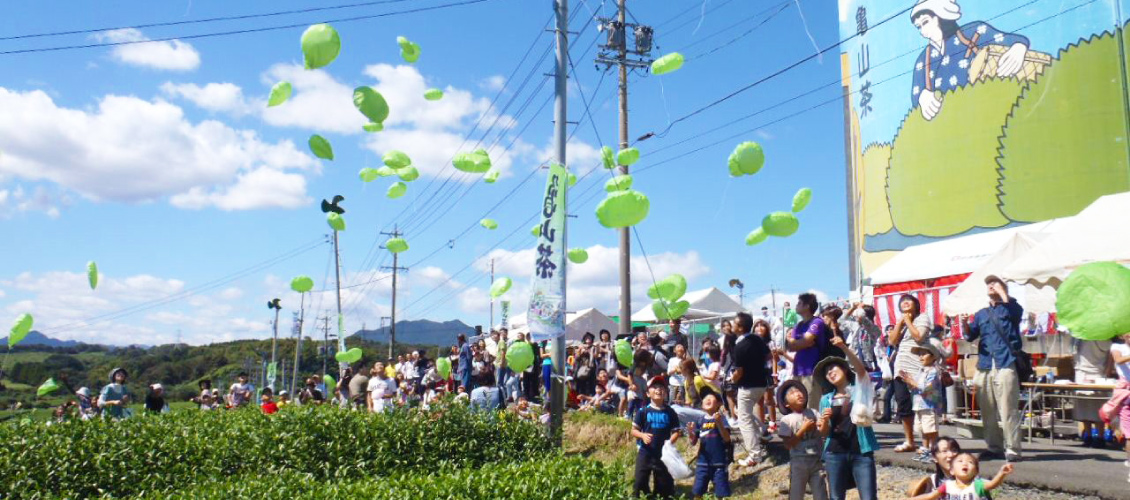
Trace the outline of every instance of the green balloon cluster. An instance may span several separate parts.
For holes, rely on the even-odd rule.
[[[631,188],[633,182],[632,175],[624,174],[615,177],[606,182],[604,187],[607,192],[625,191]]]
[[[568,259],[572,262],[576,264],[582,264],[588,261],[589,256],[587,250],[583,248],[574,248],[568,250]]]
[[[493,298],[497,298],[506,293],[511,288],[513,283],[511,279],[507,277],[502,277],[495,280],[490,287],[490,294]]]
[[[755,142],[749,141],[738,144],[729,157],[728,162],[730,175],[734,177],[739,177],[743,175],[751,175],[755,174],[763,167],[765,159],[764,153],[760,145]]]
[[[767,235],[778,237],[786,237],[795,233],[799,227],[799,220],[794,213],[780,211],[778,212],[773,212],[763,218],[761,227]]]
[[[1067,327],[1073,336],[1080,339],[1096,341],[1107,340],[1126,333],[1130,333],[1130,283],[1130,269],[1114,262],[1094,262],[1080,266],[1069,274],[1057,291],[1056,305],[1058,322]]]
[[[485,228],[489,230],[494,230],[499,226],[495,220],[489,218],[485,218],[480,221],[480,225]]]
[[[491,184],[495,183],[498,179],[500,175],[500,171],[496,170],[492,170],[488,172],[483,176],[483,181],[486,183]]]
[[[381,176],[377,169],[369,167],[365,167],[360,170],[358,174],[361,181],[366,182],[370,182],[380,177]]]
[[[338,362],[350,364],[360,361],[363,356],[362,348],[355,347],[344,351],[340,351],[335,354],[335,358]]]
[[[662,320],[670,320],[680,318],[686,313],[689,308],[689,302],[684,300],[674,301],[659,300],[652,303],[652,310],[657,319]]]
[[[442,99],[444,95],[443,91],[437,88],[431,88],[426,90],[424,94],[424,98],[429,101],[437,101]]]
[[[652,73],[656,75],[660,75],[673,72],[681,68],[684,62],[684,56],[677,52],[673,52],[660,57],[651,64]]]
[[[397,37],[397,42],[401,49],[400,54],[404,61],[410,63],[415,63],[419,59],[421,50],[418,44],[410,41],[404,36]]]
[[[402,197],[406,193],[407,185],[403,182],[398,181],[389,186],[386,195],[389,199],[394,199]]]
[[[630,227],[640,222],[647,217],[650,207],[649,199],[640,192],[628,189],[609,193],[596,209],[596,214],[599,221],[604,227],[615,228]]]
[[[634,355],[632,347],[627,339],[620,339],[615,342],[614,347],[614,353],[619,364],[625,367],[632,367],[634,360]]]
[[[397,150],[392,150],[385,153],[382,158],[383,163],[387,166],[393,169],[398,169],[410,166],[412,162],[409,156],[404,152]]]
[[[280,105],[288,100],[292,93],[292,86],[289,82],[283,81],[275,84],[270,91],[268,102],[268,107],[272,107]]]
[[[451,375],[452,363],[448,357],[441,357],[436,360],[436,364],[437,372],[443,379],[447,379]]]
[[[506,353],[507,366],[515,373],[519,373],[531,366],[534,361],[534,354],[532,346],[527,342],[516,342],[507,348]]]
[[[311,25],[306,29],[301,38],[301,46],[304,57],[304,67],[308,70],[316,69],[326,66],[334,61],[340,52],[341,46],[341,40],[336,30],[327,23]]]
[[[88,282],[92,290],[96,289],[99,281],[98,269],[97,264],[93,261],[89,261],[87,265]]]
[[[486,150],[480,148],[470,153],[458,153],[453,160],[453,165],[458,170],[469,173],[485,173],[490,170],[492,163]]]
[[[638,161],[640,156],[640,152],[637,148],[631,147],[619,151],[617,154],[616,159],[617,164],[623,166],[630,166]]]
[[[607,146],[603,146],[601,149],[601,153],[602,161],[604,168],[609,169],[613,169],[617,167],[616,163],[615,154],[611,147]]]
[[[345,230],[345,223],[344,219],[341,214],[331,212],[327,214],[327,222],[330,227],[335,231],[339,232]]]
[[[648,297],[654,300],[658,300],[662,299],[672,302],[679,300],[685,294],[687,287],[687,282],[684,276],[677,274],[673,274],[665,278],[656,282],[648,288],[647,293]]]
[[[400,253],[408,250],[409,246],[407,242],[402,238],[396,237],[390,239],[386,241],[385,246],[388,251],[392,253]]]
[[[383,123],[388,117],[390,110],[387,102],[381,94],[371,87],[365,86],[354,88],[353,99],[355,107],[372,123],[381,125],[383,130]]]
[[[310,291],[314,285],[313,279],[303,274],[292,279],[290,287],[294,291],[300,293],[305,293]]]
[[[25,338],[31,330],[34,322],[32,315],[27,313],[23,313],[14,322],[10,330],[8,337],[8,344],[9,348],[13,347]]]
[[[748,234],[745,241],[747,245],[751,246],[756,245],[763,242],[767,239],[769,235],[765,231],[763,227],[759,226],[752,231]]]
[[[317,134],[314,134],[309,138],[308,143],[310,150],[316,157],[332,161],[334,159],[334,155],[332,147],[328,140]]]
[[[792,203],[792,212],[798,213],[804,210],[811,200],[812,194],[812,189],[805,187],[799,190],[794,196]]]

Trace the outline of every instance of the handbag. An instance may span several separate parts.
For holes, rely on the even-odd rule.
[[[1015,359],[1015,370],[1017,374],[1018,383],[1023,383],[1033,381],[1035,374],[1032,364],[1031,356],[1022,350],[1011,350],[1011,344],[1009,344],[1011,352]],[[988,315],[995,328],[1003,334],[1007,335],[1007,330],[1001,327],[999,320],[991,309]]]
[[[943,387],[947,388],[953,386],[955,382],[952,376],[949,371],[943,368],[939,370],[940,372],[940,379]]]

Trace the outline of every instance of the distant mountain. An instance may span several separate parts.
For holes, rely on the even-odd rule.
[[[51,347],[75,347],[84,343],[72,340],[60,340],[51,338],[44,335],[37,331],[33,330],[17,345],[25,346],[32,345],[37,345]],[[7,345],[7,337],[0,339],[0,344]]]
[[[454,320],[441,323],[427,320],[396,322],[396,334],[398,343],[403,343],[421,345],[446,346],[455,344],[457,335],[463,332],[469,336],[475,335],[475,329],[458,320]],[[389,339],[389,326],[374,330],[360,330],[353,335],[368,341],[387,343]]]

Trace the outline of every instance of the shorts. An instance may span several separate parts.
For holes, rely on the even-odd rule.
[[[913,397],[910,389],[906,382],[896,377],[892,382],[891,388],[892,388],[895,405],[895,410],[894,414],[901,419],[909,419],[914,417],[913,402]]]
[[[924,410],[919,410],[915,411],[915,418],[914,425],[915,431],[924,434],[935,434],[938,432],[937,427],[937,416],[934,410],[928,409]]]

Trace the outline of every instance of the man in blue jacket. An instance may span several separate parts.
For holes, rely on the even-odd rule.
[[[1017,355],[1022,349],[1019,324],[1023,316],[1023,308],[1008,293],[1007,287],[999,277],[990,274],[985,280],[991,305],[975,313],[971,321],[967,315],[962,315],[961,319],[968,341],[973,342],[979,340],[977,374],[974,379],[983,421],[985,439],[988,449],[983,458],[1004,458],[1009,462],[1019,461],[1021,457],[1020,410],[1019,405],[1019,382],[1016,369]]]

